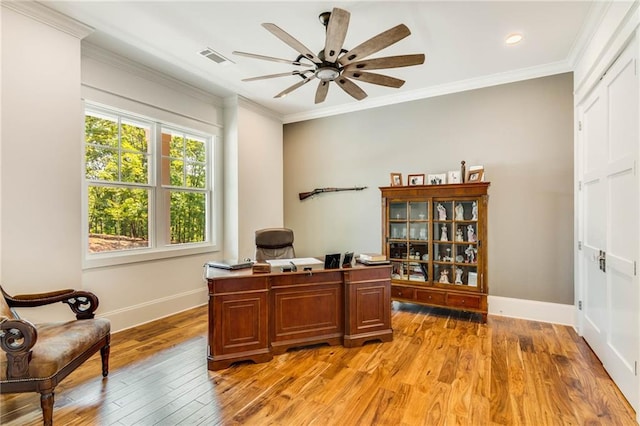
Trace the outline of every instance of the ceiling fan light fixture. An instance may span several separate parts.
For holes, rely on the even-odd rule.
[[[323,81],[332,81],[336,79],[340,74],[339,70],[333,67],[327,66],[323,67],[320,67],[316,70],[315,74],[317,78]]]
[[[367,57],[403,39],[411,34],[407,26],[401,24],[372,37],[350,50],[344,49],[344,43],[350,20],[350,12],[336,7],[330,12],[325,12],[319,15],[320,22],[325,26],[326,31],[324,48],[316,54],[291,35],[273,23],[262,23],[264,28],[300,54],[294,61],[256,54],[233,52],[237,54],[270,61],[309,66],[316,69],[267,75],[245,79],[242,81],[251,81],[291,75],[296,75],[303,78],[274,97],[281,98],[312,80],[317,78],[319,82],[315,96],[315,104],[325,102],[331,81],[335,82],[344,92],[359,101],[367,97],[367,93],[349,78],[353,78],[361,82],[396,88],[401,87],[406,81],[394,77],[358,70],[396,68],[424,64],[425,54],[400,55],[364,60]],[[311,64],[300,63],[301,59],[308,60]]]

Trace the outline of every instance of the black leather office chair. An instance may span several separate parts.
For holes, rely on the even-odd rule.
[[[268,228],[255,231],[256,257],[256,261],[263,262],[266,260],[295,258],[295,251],[293,246],[294,234],[292,230],[287,228]]]

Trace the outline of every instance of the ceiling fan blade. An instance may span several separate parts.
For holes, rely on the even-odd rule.
[[[304,45],[289,34],[274,24],[270,23],[263,23],[262,26],[285,43],[304,56],[313,62],[319,64],[323,62],[320,59]]]
[[[395,68],[423,64],[425,60],[425,54],[412,54],[410,55],[406,55],[394,56],[370,59],[366,59],[361,61],[351,63],[345,67],[345,71],[358,70],[365,70]]]
[[[339,55],[340,55],[347,32],[350,18],[350,13],[344,9],[334,8],[329,19],[326,32],[326,40],[324,52],[325,60],[328,62],[335,63]]]
[[[311,75],[307,77],[299,82],[293,85],[273,97],[275,98],[279,98],[283,97],[307,83],[312,79],[315,78],[315,74],[311,74]]]
[[[343,73],[343,76],[351,78],[356,80],[373,84],[385,86],[389,87],[400,88],[406,81],[392,77],[375,73],[370,73],[357,70],[352,71],[347,71]]]
[[[340,64],[347,65],[357,60],[362,59],[391,45],[411,34],[410,30],[403,23],[398,25],[373,37],[347,52],[339,60]]]
[[[231,52],[236,55],[241,56],[258,59],[276,62],[289,64],[299,66],[308,67],[312,67],[313,65],[290,60],[261,55],[243,52],[236,51]]]
[[[330,81],[320,81],[320,82],[316,91],[315,100],[315,104],[323,103],[326,98],[328,92],[329,86]]]
[[[367,97],[367,95],[360,87],[350,80],[343,76],[339,76],[335,81],[346,93],[350,95],[357,100],[361,100]]]
[[[266,75],[248,78],[243,79],[240,81],[246,81],[244,82],[253,81],[267,79],[280,77],[294,75],[304,75],[304,73],[296,70],[294,71],[293,71],[282,73]],[[310,70],[309,70],[305,72],[310,72]]]

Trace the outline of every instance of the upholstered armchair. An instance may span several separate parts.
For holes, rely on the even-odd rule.
[[[294,238],[294,234],[292,230],[287,228],[268,228],[255,231],[256,257],[256,262],[263,262],[266,260],[295,258],[295,253],[293,245]]]
[[[94,294],[85,291],[65,290],[38,294],[9,296],[0,285],[0,360],[0,393],[35,392],[40,393],[41,405],[44,425],[53,425],[54,390],[58,383],[99,350],[102,360],[102,374],[106,377],[108,373],[108,368],[110,337],[110,322],[106,319],[94,318],[94,313],[98,306],[98,299]],[[46,305],[61,302],[67,304],[76,316],[76,320],[35,324],[18,317],[13,308],[26,308]]]

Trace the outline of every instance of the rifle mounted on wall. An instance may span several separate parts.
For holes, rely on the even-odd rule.
[[[312,191],[299,193],[299,199],[304,200],[315,195],[327,192],[351,191],[358,191],[366,189],[368,187],[363,187],[340,188],[317,188]]]

